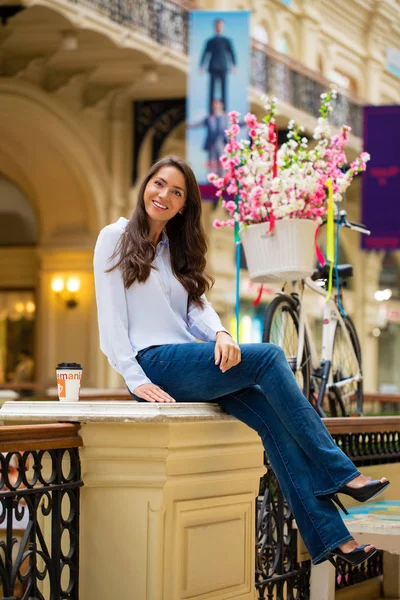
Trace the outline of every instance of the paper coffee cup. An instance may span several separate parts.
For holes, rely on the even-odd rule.
[[[79,400],[79,396],[82,373],[82,366],[77,363],[69,363],[65,362],[57,365],[56,370],[58,392],[59,400],[62,402],[75,402]]]

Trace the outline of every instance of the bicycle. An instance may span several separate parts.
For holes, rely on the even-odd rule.
[[[333,272],[333,284],[338,291],[324,304],[322,334],[322,345],[321,358],[318,355],[302,298],[305,287],[326,298],[330,265],[326,264],[314,270],[311,277],[291,283],[292,287],[290,293],[285,292],[287,282],[265,311],[263,341],[277,344],[284,349],[289,363],[304,394],[321,417],[349,416],[348,407],[355,405],[354,413],[361,416],[363,405],[363,385],[361,351],[359,340],[354,323],[344,311],[342,303],[342,290],[353,273],[352,265],[335,265]],[[335,221],[338,227],[336,244],[338,249],[339,230],[342,226],[366,235],[371,233],[364,225],[348,221],[346,211],[341,211]],[[325,219],[321,226],[327,223]]]

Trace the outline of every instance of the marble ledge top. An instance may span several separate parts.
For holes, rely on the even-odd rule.
[[[141,403],[134,401],[83,401],[77,402],[41,401],[9,401],[4,403],[0,411],[0,420],[5,423],[18,421],[29,422],[103,422],[157,422],[161,423],[191,421],[235,421],[236,419],[225,413],[216,404],[208,403],[187,403],[165,404]]]

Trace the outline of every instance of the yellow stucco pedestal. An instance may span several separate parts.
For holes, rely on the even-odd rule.
[[[113,599],[136,600],[254,600],[255,528],[255,499],[258,492],[260,476],[264,473],[262,445],[256,433],[212,405],[198,404],[154,405],[131,402],[82,402],[74,403],[6,403],[3,409],[4,420],[15,421],[17,417],[25,421],[80,421],[83,446],[81,453],[83,486],[81,496],[80,597],[84,600],[108,600]]]

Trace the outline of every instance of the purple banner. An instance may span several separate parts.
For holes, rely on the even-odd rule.
[[[364,148],[372,157],[362,178],[362,221],[371,231],[371,236],[361,236],[362,248],[366,250],[400,250],[400,106],[364,106]]]

